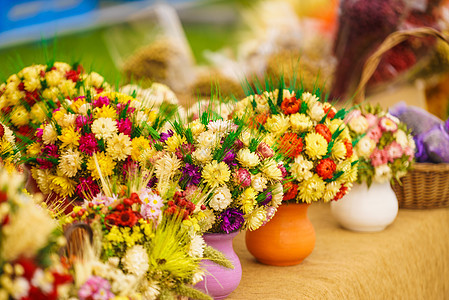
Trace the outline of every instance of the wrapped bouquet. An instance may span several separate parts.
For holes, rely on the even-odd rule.
[[[61,262],[57,253],[58,248],[63,245],[64,240],[58,228],[58,223],[51,218],[46,210],[34,203],[31,197],[21,191],[23,187],[23,178],[15,172],[10,173],[0,167],[0,288],[0,298],[5,299],[49,299],[54,300],[66,297],[65,288],[72,282],[72,277]]]
[[[200,118],[184,126],[175,123],[174,130],[162,133],[160,150],[153,159],[158,190],[163,191],[167,189],[165,183],[171,180],[177,182],[179,187],[185,194],[187,199],[196,199],[196,203],[208,217],[209,225],[203,226],[204,231],[216,233],[229,233],[247,229],[254,230],[270,219],[282,201],[282,186],[280,182],[284,178],[283,169],[279,164],[273,150],[265,143],[261,142],[261,135],[248,129],[242,120],[213,120],[206,111]]]
[[[18,73],[10,76],[5,83],[0,85],[0,115],[7,120],[7,124],[14,132],[24,136],[34,133],[34,128],[39,127],[42,122],[47,119],[48,113],[53,109],[60,106],[60,100],[83,95],[88,91],[92,94],[99,93],[110,88],[102,76],[94,72],[87,74],[79,64],[70,65],[62,62],[56,62],[46,65],[33,65],[25,68]]]
[[[321,100],[319,94],[312,94],[302,90],[284,89],[280,92],[277,88],[258,94],[253,94],[237,103],[235,111],[236,115],[247,118],[249,123],[260,132],[265,133],[264,143],[284,156],[283,166],[280,167],[286,175],[284,182],[284,201],[301,202],[309,203],[322,200],[326,202],[339,199],[346,194],[357,177],[357,157],[353,151],[352,141],[348,129],[345,125],[343,119],[346,113],[345,109],[337,110],[330,104]]]
[[[352,139],[357,143],[354,149],[359,158],[359,170],[358,183],[366,182],[369,187],[373,181],[380,183],[387,182],[393,179],[399,180],[411,168],[414,157],[415,147],[414,141],[405,124],[400,122],[397,118],[383,111],[380,106],[374,106],[367,104],[359,108],[354,110],[348,115],[346,120],[349,128]]]
[[[36,141],[27,148],[27,160],[32,167],[31,172],[41,192],[47,194],[53,192],[62,197],[71,197],[81,199],[94,196],[100,191],[98,184],[99,176],[127,176],[129,170],[134,168],[152,154],[151,139],[159,137],[151,125],[157,126],[164,122],[157,112],[146,108],[141,102],[130,96],[114,92],[107,92],[96,95],[92,99],[89,95],[78,97],[72,100],[65,100],[60,108],[54,110],[51,119],[40,126],[36,132]]]

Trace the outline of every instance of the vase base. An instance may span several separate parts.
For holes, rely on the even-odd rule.
[[[384,230],[389,225],[382,225],[378,226],[353,226],[342,226],[343,228],[356,232],[379,232]]]
[[[257,262],[258,261],[263,264],[267,265],[276,266],[291,266],[300,264],[304,259],[297,259],[293,260],[281,261],[267,259],[263,259],[257,258]]]

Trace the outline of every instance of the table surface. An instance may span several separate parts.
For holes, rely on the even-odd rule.
[[[331,214],[329,204],[313,204],[309,209],[309,217],[315,227],[317,238],[315,248],[311,255],[300,264],[296,266],[282,267],[268,266],[257,262],[246,249],[244,231],[234,239],[234,248],[241,261],[243,272],[241,283],[228,299],[360,299],[449,299],[449,208],[430,210],[400,210],[394,223],[385,230],[377,233],[364,233],[352,232],[341,228]]]

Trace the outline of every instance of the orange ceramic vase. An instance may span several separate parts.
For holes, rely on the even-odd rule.
[[[310,204],[304,204],[284,204],[279,207],[274,217],[268,223],[256,230],[246,232],[246,244],[249,251],[258,261],[264,264],[278,266],[287,266],[296,265],[302,262],[313,250],[315,245],[316,237],[314,228],[307,215],[307,210]]]

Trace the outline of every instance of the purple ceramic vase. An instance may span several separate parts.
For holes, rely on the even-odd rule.
[[[240,261],[233,248],[233,240],[239,232],[230,233],[230,234],[220,233],[207,233],[203,235],[205,242],[210,246],[221,252],[231,261],[234,266],[234,269],[230,269],[220,266],[213,262],[204,259],[201,263],[201,267],[205,270],[205,279],[194,286],[215,299],[224,299],[233,291],[237,288],[241,280],[242,272]]]

